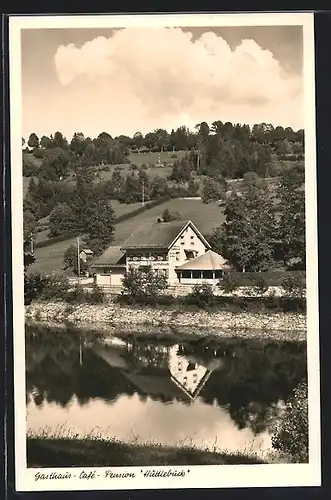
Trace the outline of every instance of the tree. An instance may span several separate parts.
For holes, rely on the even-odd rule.
[[[224,246],[224,229],[221,227],[219,227],[214,229],[210,235],[206,237],[207,240],[211,246],[212,250],[217,253],[222,255],[223,254]]]
[[[226,185],[226,181],[222,182],[220,181],[218,182],[214,180],[208,178],[204,180],[202,194],[202,199],[203,203],[208,203],[214,201],[219,201],[225,199]]]
[[[169,179],[181,183],[189,181],[191,178],[191,170],[190,165],[187,159],[183,158],[179,161],[175,161],[173,165],[172,171],[170,176]]]
[[[52,181],[56,181],[61,180],[67,177],[69,173],[70,165],[70,158],[68,154],[63,151],[49,158],[44,160],[40,168],[39,177]]]
[[[122,282],[123,284],[123,289],[122,294],[128,298],[132,302],[142,303],[155,302],[158,296],[162,294],[166,290],[168,285],[166,276],[160,271],[154,271],[151,267],[147,267],[147,269],[142,270],[130,268],[126,274]]]
[[[85,152],[85,148],[86,146],[85,141],[85,137],[83,133],[79,132],[80,133],[74,133],[72,139],[70,143],[70,149],[78,156],[82,156]]]
[[[272,447],[277,450],[286,455],[287,459],[289,456],[294,463],[307,463],[309,458],[308,453],[308,441],[309,437],[308,428],[308,388],[306,382],[301,382],[295,389],[292,396],[286,402],[285,407],[281,413],[280,418],[280,423],[276,428],[272,438]]]
[[[57,131],[58,132],[55,132],[53,140],[53,147],[56,148],[67,149],[68,147],[68,142],[61,132]]]
[[[37,135],[35,133],[31,133],[28,140],[28,146],[32,148],[39,148],[39,139]]]
[[[66,270],[70,269],[74,274],[78,276],[78,250],[77,246],[73,245],[70,245],[65,252],[63,262],[63,269]],[[80,274],[83,275],[85,274],[88,268],[87,263],[81,259],[80,260]]]
[[[31,235],[33,235],[35,231],[36,225],[36,219],[34,214],[28,209],[23,209],[23,238],[24,244],[26,244],[30,243],[31,239]]]
[[[151,182],[150,185],[150,197],[151,199],[155,199],[163,197],[169,195],[169,187],[166,180],[162,177],[158,176],[155,176]]]
[[[279,214],[278,227],[278,236],[280,248],[280,257],[285,266],[289,266],[296,261],[300,264],[303,270],[305,267],[305,261],[306,255],[305,248],[306,244],[305,237],[305,204],[304,181],[304,171],[298,168],[293,168],[283,172],[277,191],[277,197],[279,201],[277,208]]]
[[[63,203],[57,205],[50,214],[49,219],[49,236],[54,237],[61,235],[73,235],[75,226],[75,214],[71,207],[67,203]]]
[[[164,222],[169,222],[182,219],[181,215],[177,212],[172,212],[172,213],[167,209],[166,209],[163,211],[162,218]]]
[[[133,136],[133,141],[132,141],[134,146],[138,149],[142,148],[144,142],[144,138],[141,132],[137,131]]]
[[[40,140],[40,146],[45,149],[50,149],[53,145],[53,144],[52,140],[48,137],[44,135],[43,135]]]
[[[222,226],[223,234],[223,255],[237,270],[244,271],[260,271],[268,269],[273,263],[276,229],[275,211],[273,194],[269,188],[261,183],[248,182],[243,184],[241,192],[234,192],[226,199],[224,212],[226,219]]]
[[[113,209],[107,200],[102,198],[95,201],[94,206],[90,207],[88,220],[86,222],[85,241],[88,248],[92,250],[95,256],[100,255],[112,242],[114,238],[114,226],[115,214]]]

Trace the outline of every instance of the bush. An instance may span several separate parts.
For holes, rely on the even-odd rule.
[[[101,288],[94,284],[92,290],[84,289],[80,283],[76,283],[72,289],[66,294],[65,299],[69,304],[76,303],[85,303],[96,304],[103,303],[105,298],[105,294]]]
[[[263,295],[268,291],[269,287],[267,280],[264,275],[258,275],[261,273],[256,273],[258,274],[255,279],[255,282],[253,290],[254,291],[256,295]]]
[[[129,302],[134,303],[149,304],[157,302],[157,298],[164,293],[168,286],[167,280],[165,276],[155,271],[150,266],[146,270],[130,269],[126,274],[123,280],[123,289],[122,294],[126,296]]]
[[[282,288],[289,297],[293,298],[297,298],[301,299],[305,297],[306,289],[305,283],[303,283],[300,273],[295,273],[286,273],[283,277],[281,284]]]
[[[213,288],[211,284],[207,283],[198,284],[194,285],[192,292],[185,297],[185,302],[191,305],[194,305],[200,308],[205,309],[209,307],[213,307],[215,304],[215,296],[213,292]]]
[[[308,392],[307,383],[300,383],[294,391],[293,395],[286,403],[284,408],[278,425],[272,438],[272,447],[285,455],[290,457],[293,462],[298,463],[308,463]]]
[[[236,291],[241,285],[240,280],[237,275],[238,274],[232,273],[226,273],[223,278],[219,283],[219,286],[223,292],[228,293],[232,293]]]
[[[24,289],[25,293],[25,304],[28,305],[35,299],[48,300],[53,299],[57,300],[64,299],[69,289],[69,283],[68,279],[60,275],[56,275],[46,276],[39,273],[27,275],[25,277]]]

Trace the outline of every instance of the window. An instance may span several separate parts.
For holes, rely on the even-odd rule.
[[[147,266],[139,266],[139,271],[146,272],[148,271],[149,267]]]
[[[217,279],[223,278],[223,271],[219,270],[215,271],[215,278],[219,278]]]
[[[193,383],[196,383],[197,381],[197,375],[195,372],[193,375]]]
[[[182,362],[178,362],[178,371],[182,371]]]
[[[201,271],[192,271],[192,275],[193,279],[201,279]]]
[[[184,377],[183,381],[183,385],[186,386],[187,384],[187,377]]]
[[[203,278],[206,279],[213,279],[213,271],[203,271]]]
[[[176,261],[179,261],[180,259],[180,252],[176,252]]]
[[[189,250],[185,250],[186,258],[189,260],[194,258],[195,257],[195,253],[194,252]]]
[[[191,271],[183,271],[182,274],[182,278],[187,279],[187,278],[191,278]]]

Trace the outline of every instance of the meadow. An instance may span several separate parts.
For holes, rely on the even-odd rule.
[[[172,199],[135,216],[119,223],[115,227],[115,234],[114,245],[121,245],[132,233],[138,226],[145,223],[156,222],[157,218],[161,217],[164,210],[167,209],[171,212],[178,212],[184,220],[191,220],[203,234],[207,235],[215,228],[220,226],[224,220],[224,216],[223,211],[216,202],[205,204],[199,199]],[[77,241],[74,237],[64,241],[55,243],[46,247],[36,248],[35,252],[36,262],[28,268],[30,272],[38,272],[49,273],[54,272],[58,273],[62,272],[63,258],[65,252],[68,247]],[[130,211],[140,205],[138,203],[131,205],[123,205],[122,211],[126,210]],[[115,209],[116,215],[120,215],[119,210],[121,204],[115,200],[111,202]]]

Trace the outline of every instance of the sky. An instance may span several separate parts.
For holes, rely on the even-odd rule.
[[[196,124],[205,121],[210,124],[216,120],[253,124],[262,122],[291,127],[296,130],[303,128],[303,51],[302,26],[163,28],[151,29],[132,27],[113,30],[92,28],[58,29],[23,29],[21,39],[23,137],[27,138],[32,131],[41,136],[60,131],[70,140],[75,131],[93,138],[106,131],[114,137],[121,134],[132,136],[137,130],[145,134],[158,128],[170,129],[183,125],[193,129]]]

